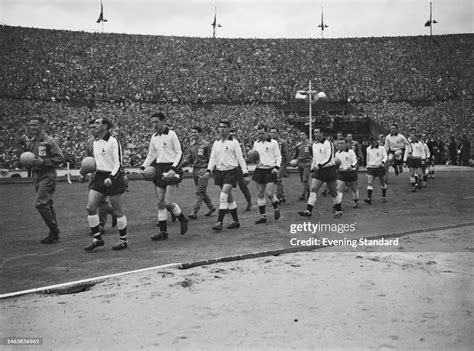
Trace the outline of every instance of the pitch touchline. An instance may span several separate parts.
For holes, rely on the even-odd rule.
[[[73,287],[82,284],[86,285],[88,283],[97,283],[113,277],[117,277],[129,274],[147,271],[162,268],[172,268],[187,269],[199,266],[223,262],[229,262],[237,260],[275,255],[298,252],[309,251],[326,248],[331,246],[321,246],[296,247],[255,253],[229,257],[225,257],[203,261],[187,263],[175,263],[162,265],[124,272],[76,281],[43,287],[13,292],[5,294],[0,294],[0,300],[7,298],[33,293],[54,293],[54,291],[62,288]],[[368,237],[366,239],[377,239],[384,238],[401,237],[413,234],[434,231],[444,230],[474,225],[474,222],[469,222],[441,227],[419,229],[398,233],[379,235]]]
[[[167,268],[177,268],[182,264],[173,263],[159,266],[151,267],[119,273],[91,278],[65,283],[58,284],[44,287],[30,289],[26,290],[18,291],[0,295],[0,300],[5,298],[14,297],[27,294],[34,293],[42,293],[40,292],[48,293],[48,291],[53,291],[63,288],[71,287],[76,286],[80,284],[94,283],[100,282],[106,280],[110,278],[117,277],[130,274],[135,273],[143,272],[156,269]]]

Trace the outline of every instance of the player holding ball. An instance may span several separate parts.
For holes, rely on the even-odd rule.
[[[34,115],[30,117],[28,125],[31,138],[26,144],[28,152],[20,156],[20,160],[23,166],[31,170],[36,192],[35,206],[49,230],[48,236],[42,239],[40,243],[47,244],[51,244],[58,241],[60,232],[57,221],[56,214],[53,204],[53,197],[56,187],[56,167],[64,161],[64,157],[62,151],[56,141],[51,137],[45,133],[45,117],[38,115]]]
[[[122,151],[120,143],[109,133],[113,123],[107,118],[99,118],[95,120],[95,134],[97,137],[93,144],[93,154],[96,164],[95,177],[90,185],[87,209],[88,215],[88,221],[93,237],[92,242],[83,249],[90,252],[96,248],[104,245],[104,241],[101,236],[99,216],[97,212],[98,205],[108,196],[115,216],[117,217],[117,226],[119,231],[120,239],[119,243],[112,247],[113,250],[122,250],[128,247],[127,232],[127,219],[123,210],[122,195],[126,190],[126,185],[124,181],[124,173],[122,167]]]

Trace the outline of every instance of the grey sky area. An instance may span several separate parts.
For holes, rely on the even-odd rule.
[[[217,23],[223,25],[217,29],[217,37],[232,38],[321,38],[321,31],[318,27],[321,21],[321,13],[324,8],[324,21],[328,26],[324,32],[324,38],[365,37],[429,35],[430,29],[424,26],[430,15],[430,0],[328,0],[324,1],[304,0],[225,0],[219,1],[197,0],[103,0],[104,18],[109,21],[103,24],[105,32],[175,36],[211,37],[215,7],[217,11]],[[96,23],[100,12],[100,0],[1,0],[0,21],[7,25],[16,26],[102,32],[102,24]],[[473,21],[472,0],[432,0],[433,19],[439,22],[433,25],[433,35],[473,33]]]

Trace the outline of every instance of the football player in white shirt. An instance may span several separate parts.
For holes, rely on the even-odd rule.
[[[422,133],[421,137],[420,142],[423,143],[425,150],[425,161],[422,165],[422,169],[423,179],[422,183],[423,187],[426,187],[430,172],[429,167],[430,167],[431,155],[428,144],[427,133]]]
[[[160,241],[168,239],[167,224],[167,211],[169,211],[177,217],[181,224],[180,233],[182,235],[186,233],[188,228],[188,219],[185,217],[177,203],[173,202],[174,193],[178,185],[182,180],[183,172],[181,166],[183,155],[180,142],[175,132],[166,125],[166,116],[161,112],[153,114],[150,118],[151,123],[155,131],[150,140],[149,149],[148,154],[141,168],[142,174],[147,166],[154,166],[156,170],[155,177],[153,181],[156,187],[158,203],[158,225],[161,232],[151,237],[152,241]]]
[[[404,158],[404,168],[408,167],[410,172],[410,182],[412,186],[412,192],[416,192],[417,188],[421,190],[422,186],[422,176],[423,178],[422,169],[422,165],[424,164],[426,157],[425,145],[419,140],[419,136],[414,133],[410,136],[411,142],[411,146],[412,152],[410,156],[406,154]]]
[[[386,203],[386,195],[387,185],[385,182],[386,165],[388,157],[387,152],[384,146],[380,146],[378,140],[374,137],[369,138],[370,145],[367,149],[367,162],[366,160],[367,168],[367,177],[368,181],[367,190],[368,197],[364,200],[368,205],[372,204],[373,182],[376,177],[378,177],[380,181],[382,192],[382,202]]]
[[[247,184],[244,179],[242,170],[238,167],[236,173],[237,171],[237,183],[239,187],[247,202],[247,206],[245,210],[246,211],[251,211],[252,205],[252,203],[251,194]],[[243,157],[245,158],[247,151],[246,153],[246,148],[245,143],[239,141],[237,137],[237,132],[234,128],[230,128],[229,132],[229,136],[233,138],[234,140],[238,142],[241,148]]]
[[[258,224],[267,223],[266,212],[266,202],[265,195],[270,200],[274,209],[274,217],[277,221],[280,217],[279,202],[275,194],[275,185],[277,181],[277,174],[281,164],[281,152],[277,141],[269,137],[267,126],[259,125],[257,131],[259,138],[254,144],[252,151],[258,152],[259,158],[257,165],[252,178],[257,184],[257,202],[261,217],[254,223]]]
[[[241,167],[246,184],[249,184],[249,180],[247,166],[243,157],[241,148],[239,143],[229,135],[230,122],[222,120],[219,123],[219,129],[220,139],[215,141],[212,147],[211,154],[205,177],[210,177],[211,173],[214,173],[215,184],[221,188],[219,200],[219,207],[217,223],[211,228],[216,231],[221,231],[223,228],[223,221],[228,209],[232,216],[233,222],[226,228],[231,229],[241,228],[237,212],[237,205],[232,195],[232,189],[237,186],[237,171],[239,166]]]
[[[347,140],[344,139],[336,141],[336,145],[337,151],[335,155],[336,165],[339,164],[339,167],[337,171],[337,187],[338,193],[342,196],[346,183],[351,190],[353,198],[353,208],[359,207],[359,193],[357,188],[358,170],[357,171],[358,163],[358,158],[354,150],[350,148],[350,141],[345,141]]]
[[[398,125],[394,123],[390,126],[390,134],[387,135],[385,139],[385,148],[388,154],[388,159],[392,167],[394,167],[396,175],[403,172],[403,159],[405,154],[411,152],[410,145],[406,137],[399,133]]]
[[[390,166],[392,165],[389,159],[388,152],[386,149],[388,158],[386,163],[385,164],[385,168],[386,172],[384,178],[385,184],[388,184],[389,170]],[[380,134],[379,137],[379,141],[378,139],[379,146],[385,147],[385,136],[384,134]]]
[[[333,199],[333,208],[335,212],[334,217],[337,218],[341,217],[343,214],[341,206],[342,198],[342,194],[339,194],[337,190],[337,175],[334,154],[334,146],[329,140],[325,138],[322,128],[314,128],[314,139],[315,141],[312,146],[312,161],[311,165],[312,177],[309,198],[308,198],[306,210],[297,212],[300,216],[309,217],[312,215],[312,211],[317,201],[317,193],[322,186],[326,184],[330,195]]]
[[[284,187],[283,182],[283,177],[288,177],[287,165],[290,161],[289,159],[290,155],[288,146],[286,141],[280,137],[278,128],[272,127],[270,130],[270,137],[275,140],[276,140],[279,146],[282,159],[281,161],[281,165],[277,173],[276,195],[280,203],[281,204],[286,202]]]
[[[88,220],[93,238],[92,242],[84,248],[87,251],[91,251],[100,246],[104,245],[99,226],[100,221],[97,212],[98,204],[108,196],[110,200],[114,215],[117,217],[117,226],[119,231],[120,239],[119,243],[111,248],[114,250],[121,250],[128,247],[127,234],[127,219],[123,210],[122,195],[126,189],[124,181],[124,174],[122,166],[122,150],[118,140],[109,134],[112,127],[112,122],[106,118],[99,118],[95,120],[95,129],[94,133],[97,137],[93,144],[93,154],[96,164],[96,171],[93,180],[90,185],[88,205],[87,204]]]

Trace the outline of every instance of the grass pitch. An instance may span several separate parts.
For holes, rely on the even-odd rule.
[[[156,195],[152,183],[139,180],[130,182],[130,191],[123,196],[128,223],[129,249],[117,252],[112,251],[110,247],[118,241],[118,230],[110,228],[110,219],[106,227],[105,246],[87,254],[83,248],[90,240],[86,209],[87,199],[87,184],[59,182],[54,200],[61,232],[59,243],[51,245],[41,245],[38,241],[47,234],[47,229],[34,207],[34,188],[32,184],[0,184],[1,238],[0,294],[171,263],[186,263],[291,248],[291,238],[306,239],[311,237],[350,238],[369,237],[461,225],[472,222],[474,203],[472,184],[473,170],[455,171],[439,168],[435,180],[429,181],[428,187],[416,193],[411,193],[407,171],[397,177],[391,172],[387,194],[388,203],[380,202],[381,191],[378,182],[375,186],[372,206],[362,202],[366,195],[366,173],[359,173],[359,188],[361,203],[359,209],[352,209],[352,196],[350,191],[345,193],[343,203],[344,216],[339,219],[332,218],[332,202],[330,197],[319,197],[311,219],[299,217],[297,211],[305,209],[306,203],[298,200],[301,189],[298,175],[293,173],[284,179],[287,201],[281,208],[282,217],[277,222],[273,218],[273,209],[267,204],[268,224],[254,225],[259,216],[256,201],[256,190],[254,182],[249,185],[254,206],[251,212],[244,212],[246,201],[238,188],[233,191],[238,204],[241,228],[214,233],[211,229],[217,218],[216,214],[209,218],[202,216],[208,208],[201,208],[197,221],[190,221],[188,234],[179,235],[179,222],[168,224],[169,240],[162,242],[152,242],[149,238],[159,230],[155,224],[157,217]],[[325,224],[351,224],[356,230],[340,233],[329,231],[299,231],[291,234],[291,226],[307,222]],[[187,216],[192,210],[195,189],[191,178],[186,178],[180,185],[175,199]],[[210,180],[208,191],[216,207],[218,204],[219,190]],[[224,226],[231,222],[231,215],[226,215]]]

